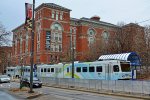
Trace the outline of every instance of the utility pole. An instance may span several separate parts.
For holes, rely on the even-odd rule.
[[[31,39],[32,44],[31,42],[32,46],[31,47],[31,59],[30,62],[31,60],[31,64],[30,77],[30,89],[29,93],[33,93],[34,92],[33,89],[33,70],[34,56],[34,14],[35,4],[35,0],[33,0],[33,9],[32,13],[33,11],[32,16],[32,33],[31,37],[32,41]]]
[[[73,34],[72,29],[70,29],[70,33],[71,37],[70,35],[71,41],[70,40],[71,44],[71,50],[72,54],[71,52],[72,58],[72,78],[74,78],[74,49],[73,38]]]

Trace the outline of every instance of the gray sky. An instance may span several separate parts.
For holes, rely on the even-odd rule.
[[[149,20],[140,24],[141,25],[150,25],[150,4],[150,0],[35,0],[36,2],[36,7],[43,3],[55,3],[59,5],[63,6],[72,10],[71,13],[71,17],[76,18],[86,17],[89,18],[92,16],[97,15],[101,17],[101,21],[110,22],[108,23],[117,24],[118,22],[122,22],[122,21],[126,23],[135,22],[139,22],[147,20]],[[6,28],[6,29],[10,31],[20,25],[25,22],[25,2],[32,3],[32,0],[1,0],[0,5],[0,21]]]

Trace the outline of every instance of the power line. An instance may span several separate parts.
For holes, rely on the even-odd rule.
[[[145,20],[140,22],[138,22],[138,24],[141,23],[145,22],[150,21],[150,19]]]

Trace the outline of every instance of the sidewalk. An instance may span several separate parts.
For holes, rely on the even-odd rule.
[[[9,89],[9,94],[13,95],[22,99],[31,99],[36,98],[42,95],[42,93],[35,91],[33,92],[35,93],[29,93],[29,88],[24,87],[21,89],[17,88],[13,88]]]

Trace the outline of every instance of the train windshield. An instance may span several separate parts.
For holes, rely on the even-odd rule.
[[[122,72],[130,72],[131,71],[130,66],[130,64],[128,63],[125,64],[121,63],[121,68]]]

